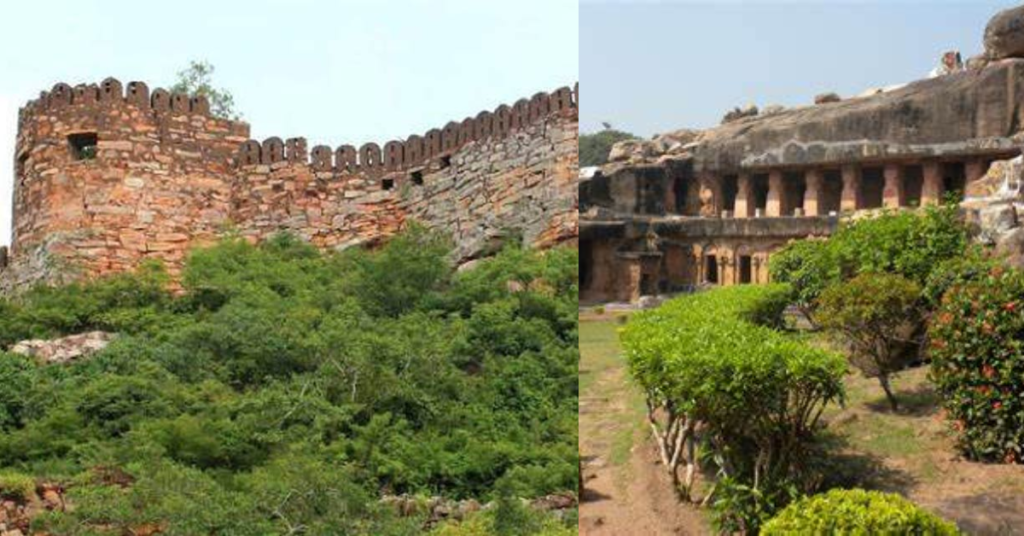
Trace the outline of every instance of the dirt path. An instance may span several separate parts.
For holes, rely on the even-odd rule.
[[[709,534],[707,523],[701,513],[677,501],[668,478],[656,462],[656,454],[643,423],[643,400],[627,380],[627,374],[620,356],[613,324],[606,322],[581,323],[581,392],[579,428],[581,452],[584,457],[584,475],[586,488],[580,508],[579,534],[587,536],[614,535],[690,535]]]

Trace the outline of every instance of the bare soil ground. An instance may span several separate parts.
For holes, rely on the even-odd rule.
[[[606,318],[597,320],[581,318],[580,424],[580,447],[584,462],[583,472],[586,486],[580,505],[579,532],[586,536],[615,535],[692,535],[711,534],[703,513],[678,501],[667,475],[657,461],[657,455],[645,424],[643,400],[636,388],[629,383],[619,350],[615,329],[619,324],[616,320]]]
[[[833,408],[827,412],[829,427],[841,444],[835,451],[841,460],[838,466],[852,485],[900,493],[920,505],[956,522],[965,533],[977,535],[1003,535],[1024,534],[1024,467],[1017,465],[975,463],[962,459],[956,452],[954,435],[941,410],[939,397],[927,378],[927,365],[905,371],[896,377],[895,388],[903,406],[896,414],[888,408],[883,393],[876,380],[851,374],[846,380],[848,399],[847,408]]]
[[[847,405],[826,410],[829,434],[828,461],[833,485],[894,491],[958,524],[965,533],[984,536],[1024,534],[1024,466],[974,463],[959,458],[948,422],[942,416],[938,396],[927,379],[926,365],[903,372],[893,382],[903,406],[897,413],[890,411],[878,382],[852,373],[846,378]],[[629,381],[618,343],[616,329],[622,324],[615,315],[580,314],[581,365],[580,378],[581,399],[579,429],[586,490],[580,504],[580,535],[636,535],[712,534],[706,512],[676,500],[668,476],[659,464],[645,421],[642,395]]]

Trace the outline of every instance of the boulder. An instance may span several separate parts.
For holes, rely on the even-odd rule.
[[[986,207],[979,210],[979,216],[978,221],[980,228],[980,234],[979,238],[985,243],[994,244],[998,242],[1001,236],[1012,230],[1018,226],[1017,216],[1015,207],[1011,204],[1000,204]]]
[[[998,237],[995,247],[997,254],[1003,256],[1010,265],[1019,268],[1024,268],[1024,227],[1018,227]]]
[[[1021,181],[1022,162],[1020,156],[1010,160],[1001,160],[993,161],[986,172],[980,179],[973,181],[966,186],[964,196],[967,202],[996,198],[1010,199],[1017,196],[1017,190]]]
[[[753,117],[758,115],[759,111],[756,105],[750,104],[742,108],[737,107],[726,113],[721,122],[724,124],[748,117]]]
[[[982,69],[986,67],[991,61],[983,54],[979,54],[971,57],[966,61],[965,66],[967,70],[972,71],[977,71]]]
[[[10,348],[9,352],[31,357],[44,364],[54,364],[71,362],[85,357],[103,349],[114,339],[114,334],[98,331],[94,331],[50,340],[27,340],[18,342]]]
[[[659,144],[649,140],[626,140],[615,143],[612,147],[609,153],[609,162],[634,162],[655,157],[662,153],[659,149]]]
[[[814,101],[815,105],[826,104],[828,103],[839,102],[842,100],[838,94],[834,92],[820,94],[815,96]]]
[[[986,56],[991,60],[995,60],[1014,57],[1024,57],[1024,6],[1019,6],[1001,11],[991,18],[986,27],[984,35],[984,44]]]

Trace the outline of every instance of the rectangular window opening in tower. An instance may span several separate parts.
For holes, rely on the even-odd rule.
[[[67,137],[72,160],[92,160],[96,158],[98,141],[97,133],[93,132],[85,132],[70,134]]]
[[[417,186],[422,186],[424,181],[423,174],[421,170],[417,170],[412,172],[410,176],[413,184]]]
[[[391,190],[394,186],[394,180],[392,179],[383,179],[382,182],[382,189],[385,190]]]

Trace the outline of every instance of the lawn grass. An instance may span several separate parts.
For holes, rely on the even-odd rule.
[[[622,366],[621,351],[618,338],[618,329],[622,324],[624,317],[609,315],[605,318],[590,320],[581,320],[579,328],[579,341],[581,356],[579,375],[579,387],[581,393],[588,390],[596,378],[609,369],[618,366]]]
[[[606,458],[611,465],[621,466],[628,462],[634,444],[643,438],[642,418],[646,410],[643,398],[629,379],[618,338],[618,329],[626,319],[625,315],[606,315],[599,317],[589,317],[580,321],[580,344],[581,358],[579,382],[581,397],[600,397],[608,400],[605,411],[593,421],[600,423],[600,430],[588,430],[587,432],[602,434],[610,447]],[[607,378],[612,373],[618,379],[613,383],[596,383],[603,377]]]

